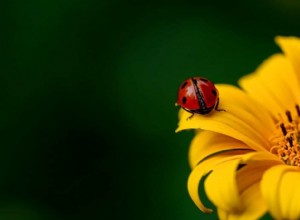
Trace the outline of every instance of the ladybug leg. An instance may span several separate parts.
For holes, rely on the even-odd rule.
[[[225,111],[226,113],[226,110],[222,109],[218,109],[219,101],[219,100],[218,98],[215,108],[216,111]]]
[[[186,118],[186,120],[190,120],[194,115],[195,112],[185,108],[183,108],[184,110],[192,114],[190,116]]]
[[[186,120],[190,120],[194,115],[194,112],[190,112],[193,113],[187,118],[186,119]]]

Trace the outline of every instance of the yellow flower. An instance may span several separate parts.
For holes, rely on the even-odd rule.
[[[195,129],[195,136],[191,143],[189,154],[189,160],[192,171],[188,180],[188,190],[193,202],[204,212],[209,213],[213,211],[201,202],[198,191],[200,181],[204,179],[204,189],[208,198],[217,208],[219,219],[258,219],[268,211],[276,219],[300,219],[300,86],[300,39],[295,37],[277,37],[276,41],[285,54],[276,54],[267,59],[255,72],[240,79],[239,84],[242,89],[229,85],[220,84],[216,85],[220,94],[220,108],[227,112],[214,112],[208,116],[196,114],[188,120],[190,113],[181,109],[179,113],[179,125],[176,132],[187,129]]]

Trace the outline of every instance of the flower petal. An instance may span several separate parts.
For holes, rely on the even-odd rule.
[[[225,152],[212,157],[205,160],[198,164],[192,171],[188,179],[188,190],[191,197],[191,198],[200,210],[207,213],[211,213],[213,209],[209,209],[204,206],[200,199],[198,191],[200,182],[205,175],[215,168],[216,165],[225,161],[233,160],[240,157],[239,153],[234,151],[228,151],[230,152]]]
[[[233,220],[234,219],[242,219],[246,220],[251,219],[258,219],[267,211],[267,207],[265,202],[261,194],[260,189],[260,182],[264,172],[274,165],[283,163],[276,157],[267,153],[259,152],[254,152],[243,156],[241,162],[247,164],[237,171],[236,178],[237,183],[243,209],[240,213],[227,213],[227,219]]]
[[[276,156],[275,155],[268,152],[250,152],[252,153],[244,154],[242,158],[244,160],[241,162],[245,163],[249,164],[249,163],[262,161],[266,163],[273,163],[274,160],[277,164],[283,164],[282,160],[281,160]]]
[[[228,214],[229,216],[229,213],[219,208],[218,207],[217,211],[219,219],[221,220],[225,219],[223,220],[228,220],[229,219]]]
[[[279,219],[298,219],[300,216],[300,211],[299,207],[300,201],[300,192],[299,188],[300,182],[300,171],[298,167],[292,166],[282,165],[278,165],[280,166],[275,166],[266,171],[263,177],[261,184],[261,188],[263,196],[267,204],[271,214],[274,218]]]
[[[300,43],[300,39],[296,37],[276,37],[275,39],[276,43],[280,46],[284,53],[287,58],[289,59],[293,66],[298,77],[296,78],[298,79],[297,82],[300,83]]]
[[[300,191],[299,184],[300,182],[299,173],[294,172],[290,174],[292,174],[288,180],[286,177],[287,181],[291,181],[289,180],[290,179],[294,182],[293,186],[294,185],[292,195],[293,195],[292,198],[288,198],[290,199],[289,206],[284,206],[288,208],[289,208],[286,216],[292,217],[291,218],[291,219],[295,218],[299,219],[300,213],[299,205],[300,203],[299,199],[300,197]],[[297,186],[295,186],[296,184],[294,183],[297,183]]]
[[[255,73],[247,75],[239,80],[239,85],[252,97],[259,102],[272,113],[273,117],[277,118],[279,114],[284,115],[287,110],[292,110],[296,111],[295,107],[296,103],[300,103],[300,91],[298,81],[296,75],[292,66],[290,62],[281,54],[277,54],[272,56],[268,59],[257,69]]]
[[[254,219],[258,219],[267,211],[267,207],[261,195],[260,188],[260,182],[256,182],[252,184],[252,185],[245,189],[241,195],[241,199],[243,203],[245,208],[242,213],[239,214],[237,219],[243,220]]]
[[[247,165],[243,167],[237,172],[237,181],[238,187],[240,192],[242,192],[256,182],[260,181],[261,178],[265,171],[271,167],[275,165],[282,164],[282,161],[277,158],[277,157],[267,153],[255,152],[243,156],[242,164],[243,163]]]
[[[259,186],[259,182],[256,182],[249,187],[244,191],[243,192],[241,196],[241,199],[245,208],[242,212],[237,213],[227,212],[221,209],[218,209],[218,215],[220,219],[233,220],[243,220],[254,219],[258,219],[267,212],[267,207],[261,195]]]
[[[233,216],[244,216],[245,218],[250,215],[262,215],[265,211],[265,206],[258,208],[251,204],[256,198],[254,197],[247,198],[249,191],[252,191],[251,187],[259,182],[264,172],[270,167],[275,165],[282,164],[282,161],[272,154],[263,152],[254,152],[241,155],[233,159],[221,162],[214,166],[213,170],[209,175],[205,181],[205,187],[208,198],[219,208],[224,211],[229,213]],[[260,203],[263,203],[260,194],[256,194],[257,200],[261,199]],[[238,168],[241,163],[247,165],[239,169]],[[253,209],[257,209],[257,213],[251,213]],[[251,220],[256,218],[247,218]]]
[[[275,125],[271,116],[260,104],[249,97],[241,90],[233,86],[225,85],[217,85],[220,95],[220,109],[225,109],[225,112],[215,112],[209,115],[204,115],[196,114],[189,120],[190,114],[182,109],[179,114],[180,121],[176,132],[186,129],[198,129],[209,130],[229,136],[241,141],[248,145],[255,150],[260,151],[264,151],[270,147],[268,139],[271,135]]]
[[[244,150],[244,153],[248,153],[250,149],[249,147],[242,142],[235,139],[231,137],[223,135],[222,134],[209,131],[201,131],[196,134],[191,144],[189,151],[189,159],[190,165],[192,168],[196,166],[199,162],[200,161],[210,156],[210,155],[217,154],[217,153],[232,150]]]
[[[206,193],[208,197],[217,207],[229,212],[239,212],[242,210],[240,197],[239,196],[236,180],[236,171],[240,162],[239,158],[224,162],[215,166],[214,170],[209,175],[206,179],[204,184]]]

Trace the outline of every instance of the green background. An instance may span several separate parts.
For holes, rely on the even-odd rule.
[[[216,215],[205,215],[198,210],[187,195],[186,183],[189,173],[187,154],[192,132],[175,133],[178,109],[174,105],[179,84],[186,78],[195,75],[202,75],[217,83],[235,84],[239,77],[253,71],[267,56],[279,51],[273,40],[276,35],[300,35],[300,7],[297,1],[221,1],[155,1],[150,2],[123,0],[102,1],[90,0],[49,0],[21,1],[1,1],[0,6],[0,98],[0,126],[1,130],[0,161],[0,219],[20,220],[25,219],[164,219],[217,219]]]

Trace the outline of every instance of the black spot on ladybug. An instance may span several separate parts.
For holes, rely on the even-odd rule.
[[[216,90],[212,89],[214,90],[211,91],[214,96],[217,96],[217,94]]]
[[[204,82],[208,82],[208,80],[203,78],[200,78],[200,80]]]
[[[181,89],[185,89],[183,88],[189,83],[187,81],[185,82],[184,83],[181,87]]]
[[[187,99],[188,98],[184,97],[182,99],[183,104],[186,104]]]

